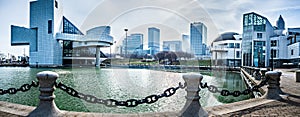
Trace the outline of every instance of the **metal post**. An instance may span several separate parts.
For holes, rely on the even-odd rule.
[[[235,60],[236,52],[235,51],[236,45],[235,44],[237,43],[234,43],[234,64],[233,68],[235,69]]]
[[[280,92],[280,86],[278,85],[278,81],[280,77],[281,73],[274,71],[268,71],[265,76],[267,78],[269,78],[268,83],[268,88],[267,86],[268,90],[267,89],[266,94],[262,97],[268,99],[273,99],[277,100],[282,99],[279,94]]]
[[[274,71],[274,51],[275,50],[271,49],[271,57],[272,61],[271,68],[272,66],[272,71]]]
[[[199,102],[200,98],[199,93],[200,90],[199,85],[203,77],[201,74],[185,74],[187,75],[183,75],[183,78],[187,84],[187,88],[186,89],[187,93],[185,106],[183,108],[180,113],[182,117],[197,117],[208,116],[207,112],[202,108],[200,103]]]
[[[127,33],[128,29],[124,29],[125,33],[126,31],[125,43],[126,43],[125,46],[125,58],[127,58]]]
[[[39,91],[40,89],[40,94],[39,98],[40,100],[39,105],[27,116],[32,117],[57,117],[61,116],[61,113],[59,109],[57,108],[55,103],[54,102],[55,95],[53,93],[55,89],[54,87],[56,80],[59,76],[58,74],[50,71],[42,71],[44,72],[40,72],[37,74],[37,78],[39,82],[40,86]]]

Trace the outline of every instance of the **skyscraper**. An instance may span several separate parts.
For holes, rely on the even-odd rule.
[[[203,23],[199,22],[195,22],[190,24],[190,42],[191,54],[192,52],[195,56],[196,57],[202,57],[200,56],[205,55],[205,50],[206,48],[204,47],[207,47],[202,45],[206,45],[207,35],[207,28]]]
[[[160,31],[159,29],[154,27],[150,27],[149,29],[148,27],[148,48],[150,49],[150,53],[148,54],[153,55],[154,55],[158,52],[160,51]]]
[[[132,54],[141,54],[143,50],[143,34],[137,33],[133,34],[132,34],[126,38],[128,39],[127,42],[127,52],[129,55]],[[125,49],[126,39],[124,39],[123,42],[123,46],[124,48],[122,49]],[[126,50],[122,51],[125,52],[125,51]]]

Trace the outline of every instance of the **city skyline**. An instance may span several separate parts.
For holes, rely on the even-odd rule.
[[[141,33],[146,34],[145,31],[138,32],[143,27],[141,26],[148,27],[149,25],[156,24],[163,25],[168,28],[173,30],[170,35],[161,31],[162,37],[165,36],[173,40],[172,33],[175,33],[176,39],[180,39],[181,33],[188,34],[189,23],[196,21],[204,22],[204,23],[208,22],[208,45],[222,32],[234,31],[241,34],[242,30],[242,14],[249,12],[256,12],[268,18],[271,24],[274,25],[280,14],[286,20],[286,28],[299,27],[300,23],[296,21],[299,16],[297,13],[300,9],[299,1],[291,1],[287,2],[279,0],[257,1],[259,0],[249,1],[238,0],[233,2],[229,0],[221,1],[208,1],[200,0],[196,1],[192,0],[155,2],[147,1],[142,2],[135,0],[123,1],[113,0],[107,1],[109,0],[93,0],[83,1],[77,0],[75,1],[61,1],[64,7],[64,14],[69,19],[84,32],[90,28],[107,24],[111,24],[112,30],[112,36],[119,42],[118,40],[125,36],[123,29],[125,27],[129,28],[129,33]],[[10,25],[16,25],[28,27],[29,23],[29,6],[28,1],[22,1],[12,0],[8,1],[0,0],[1,7],[0,8],[0,16],[2,20],[0,24],[2,28],[0,30],[1,40],[0,53],[11,53],[17,55],[22,55],[25,47],[26,49],[26,55],[28,55],[28,46],[12,47],[10,45]],[[160,21],[154,20],[153,13],[156,17],[165,16]],[[142,22],[148,20],[139,16],[145,16],[145,15],[150,17],[148,22]],[[104,9],[107,11],[112,11],[108,13],[99,12]],[[208,17],[199,17],[203,12]],[[141,22],[137,22],[133,19],[139,19]],[[98,18],[98,24],[94,20]],[[212,30],[218,33],[212,34]],[[212,21],[215,27],[210,24]],[[116,29],[121,28],[119,31],[115,31]],[[102,7],[109,4],[111,6]],[[94,15],[94,13],[99,13],[99,15]],[[166,5],[164,3],[173,3]],[[227,3],[227,7],[223,5]],[[127,22],[127,26],[123,24]],[[140,15],[137,11],[141,12]],[[172,22],[175,18],[176,21]],[[132,24],[134,22],[137,24]]]

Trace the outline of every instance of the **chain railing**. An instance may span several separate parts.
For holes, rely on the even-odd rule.
[[[203,89],[207,88],[209,92],[210,91],[212,93],[220,93],[221,96],[228,96],[233,95],[231,96],[237,97],[241,95],[246,95],[251,94],[249,93],[256,91],[254,92],[259,92],[259,88],[260,88],[267,84],[267,83],[269,79],[269,77],[268,77],[262,81],[257,85],[253,86],[252,88],[248,88],[243,91],[230,91],[226,89],[220,90],[215,86],[213,85],[208,85],[206,81],[205,83],[200,82],[200,86],[198,87],[201,87]]]
[[[0,89],[0,95],[11,94],[15,94],[20,91],[23,92],[29,91],[31,88],[32,87],[38,87],[39,86],[39,82],[32,81],[32,83],[30,84],[24,84],[19,88],[9,88],[5,90],[4,89]]]
[[[213,85],[208,85],[207,82],[203,83],[202,81],[203,77],[201,74],[186,74],[182,76],[185,82],[184,84],[178,83],[178,87],[171,87],[163,91],[163,93],[150,95],[140,99],[133,99],[123,100],[119,101],[114,99],[102,99],[90,94],[85,94],[77,91],[73,88],[66,85],[60,82],[57,84],[56,79],[60,76],[56,73],[48,71],[44,71],[37,74],[37,78],[39,82],[32,81],[32,84],[23,84],[20,88],[16,88],[0,89],[0,95],[11,94],[15,94],[20,91],[23,92],[29,91],[33,87],[38,87],[39,85],[40,94],[39,98],[40,102],[36,109],[30,112],[28,116],[42,116],[46,115],[57,116],[61,115],[62,113],[56,106],[54,102],[54,94],[55,87],[63,91],[72,96],[83,100],[87,102],[96,104],[100,104],[104,105],[108,107],[116,107],[120,106],[129,107],[135,107],[141,104],[151,104],[156,102],[161,98],[173,96],[177,91],[179,89],[186,89],[187,94],[186,99],[186,104],[180,112],[181,116],[207,116],[207,112],[202,108],[199,99],[201,98],[198,92],[202,89],[207,89],[212,93],[220,93],[221,96],[232,96],[237,97],[243,95],[247,95],[253,92],[258,92],[260,88],[268,83],[268,89],[263,97],[267,99],[281,99],[279,92],[280,88],[279,83],[281,73],[279,72],[270,71],[266,73],[266,77],[259,84],[241,91],[230,91],[226,89],[220,89]]]
[[[165,97],[169,97],[175,94],[178,89],[184,89],[186,86],[186,84],[183,85],[180,81],[179,84],[177,87],[172,87],[165,90],[164,91],[163,93],[156,95],[157,94],[151,95],[150,95],[142,99],[129,99],[125,101],[120,101],[113,99],[104,99],[98,98],[95,96],[87,94],[84,94],[77,91],[73,88],[69,87],[64,84],[60,82],[59,83],[55,83],[55,87],[56,87],[62,90],[68,94],[72,96],[83,100],[87,102],[96,104],[100,104],[104,105],[108,107],[115,107],[120,106],[131,107],[135,107],[141,104],[150,104],[154,103],[160,99],[161,98]]]

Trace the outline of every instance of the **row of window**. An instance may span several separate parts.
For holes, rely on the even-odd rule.
[[[228,48],[240,48],[240,43],[229,43],[228,46]]]

